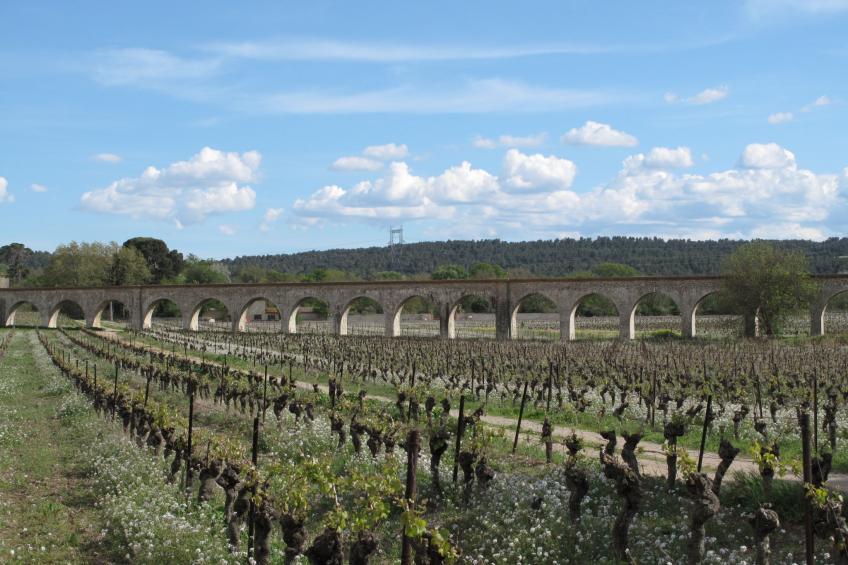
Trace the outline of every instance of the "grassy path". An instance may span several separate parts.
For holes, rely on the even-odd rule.
[[[108,548],[101,533],[104,526],[86,477],[79,474],[79,445],[93,440],[94,428],[84,424],[94,418],[92,410],[66,404],[71,386],[52,368],[33,331],[18,331],[0,362],[0,562],[47,563],[113,563],[120,560]]]

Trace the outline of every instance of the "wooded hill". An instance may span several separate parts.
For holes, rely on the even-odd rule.
[[[594,239],[570,239],[511,242],[496,240],[428,242],[406,244],[396,247],[392,254],[386,246],[355,249],[337,249],[288,254],[241,256],[223,261],[233,273],[246,267],[253,266],[289,273],[309,273],[319,269],[335,269],[366,277],[378,272],[394,271],[407,275],[433,272],[439,265],[454,264],[468,268],[477,263],[491,263],[509,270],[513,276],[564,276],[575,272],[590,270],[600,263],[609,262],[626,264],[646,275],[710,275],[720,273],[721,260],[745,241],[737,240],[698,241],[627,237],[602,237]],[[839,259],[848,255],[848,238],[832,238],[822,242],[799,240],[772,241],[776,247],[801,251],[809,257],[811,271],[816,274],[837,273],[848,268],[848,259]]]

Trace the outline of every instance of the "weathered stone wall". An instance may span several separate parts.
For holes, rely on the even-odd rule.
[[[438,306],[441,337],[456,337],[456,314],[460,301],[465,297],[475,295],[489,299],[493,306],[497,339],[508,339],[517,335],[516,313],[522,301],[532,294],[541,294],[556,304],[563,339],[574,339],[576,309],[581,300],[592,293],[609,298],[619,312],[620,337],[631,340],[635,335],[635,309],[640,300],[652,293],[661,293],[673,299],[680,311],[681,333],[686,336],[696,335],[695,316],[699,303],[721,288],[720,277],[636,277],[612,279],[537,279],[513,280],[400,281],[337,283],[244,284],[48,289],[0,289],[0,324],[14,324],[15,309],[22,303],[30,303],[38,309],[44,326],[54,327],[63,302],[74,302],[84,311],[87,326],[99,327],[101,314],[111,300],[123,303],[130,313],[130,327],[149,327],[156,304],[164,300],[173,301],[182,312],[183,327],[197,330],[199,309],[208,300],[215,299],[226,305],[233,321],[233,331],[243,330],[250,317],[250,307],[256,300],[267,300],[278,308],[281,314],[283,331],[296,332],[296,313],[305,299],[316,298],[328,304],[333,330],[339,334],[347,334],[348,312],[352,301],[361,297],[372,298],[382,307],[386,336],[400,335],[400,321],[404,302],[420,296]],[[828,303],[835,295],[848,290],[848,275],[818,277],[822,291],[812,307],[812,335],[824,334],[824,313]]]

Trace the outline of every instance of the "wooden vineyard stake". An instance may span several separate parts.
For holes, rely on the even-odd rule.
[[[805,412],[800,415],[800,421],[802,446],[803,479],[805,488],[812,483],[811,442],[809,424],[809,414]],[[812,565],[814,562],[814,531],[813,526],[812,503],[810,499],[805,496],[805,513],[804,517],[805,533],[805,552],[807,565]]]
[[[458,475],[458,462],[461,445],[461,441],[464,431],[464,414],[465,398],[463,394],[460,397],[459,413],[457,425],[455,452],[452,477],[453,482],[456,483]]]
[[[193,424],[195,392],[193,381],[189,380],[189,409],[188,426],[187,439],[186,458],[185,456],[186,464],[185,483],[186,495],[190,492],[193,480],[191,472],[192,446]]]
[[[814,416],[813,431],[813,448],[816,454],[818,454],[818,431],[819,427],[818,422],[818,385],[817,370],[814,370],[813,375],[813,412]]]
[[[255,553],[254,543],[255,531],[255,514],[256,510],[255,505],[256,485],[254,484],[252,488],[252,494],[249,505],[248,520],[248,562],[250,563]],[[259,419],[258,415],[254,418],[253,425],[252,444],[251,461],[255,469],[257,467],[258,457],[259,425]]]
[[[408,455],[406,481],[405,498],[410,512],[413,510],[416,496],[416,481],[417,463],[419,447],[419,433],[417,429],[410,430],[407,442]],[[404,528],[402,543],[401,565],[412,565],[413,562],[412,539],[407,536]]]
[[[113,394],[111,416],[113,422],[115,418],[117,400],[117,391],[118,377],[119,369],[117,361],[115,364],[115,370],[114,383]]]
[[[147,370],[146,380],[145,393],[143,407],[146,408],[148,402],[150,383],[152,376],[152,367]]]
[[[707,401],[706,413],[705,413],[700,444],[697,468],[697,472],[700,473],[702,468],[703,456],[705,447],[705,443],[708,429],[712,416],[711,412],[712,408],[712,395],[709,395]]]
[[[519,416],[516,428],[512,450],[513,455],[516,451],[523,415],[524,409],[527,397],[528,382],[525,381],[523,389],[522,399],[520,407]]]
[[[265,423],[265,415],[267,408],[267,396],[268,374],[268,368],[266,364],[264,370],[263,390],[262,413],[262,422]]]

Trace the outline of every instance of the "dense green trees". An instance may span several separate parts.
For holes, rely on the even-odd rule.
[[[157,284],[166,279],[173,279],[179,274],[184,264],[183,254],[175,250],[170,250],[168,246],[163,240],[147,237],[135,237],[124,242],[123,247],[136,249],[144,258],[147,263],[151,276],[151,282]]]
[[[816,283],[810,278],[807,258],[801,252],[779,249],[766,242],[753,242],[740,247],[724,261],[722,271],[725,277],[723,299],[732,310],[744,317],[746,335],[754,335],[757,322],[764,335],[778,335],[782,323],[788,315],[808,305],[817,292]]]
[[[57,247],[52,256],[50,262],[40,275],[33,279],[34,283],[44,286],[94,286],[136,284],[143,284],[150,281],[150,272],[141,254],[135,250],[123,248],[114,242],[107,244],[98,242],[84,243],[73,242]]]
[[[183,270],[174,282],[181,284],[222,284],[231,282],[229,272],[226,266],[221,263],[207,260],[201,260],[191,256],[186,262]]]
[[[9,278],[12,286],[20,286],[30,275],[32,271],[42,268],[49,262],[50,254],[45,252],[36,252],[20,243],[13,243],[0,247],[0,271],[6,274]]]
[[[120,247],[113,254],[105,283],[114,286],[145,284],[151,281],[152,275],[146,259],[138,249],[131,247]]]

